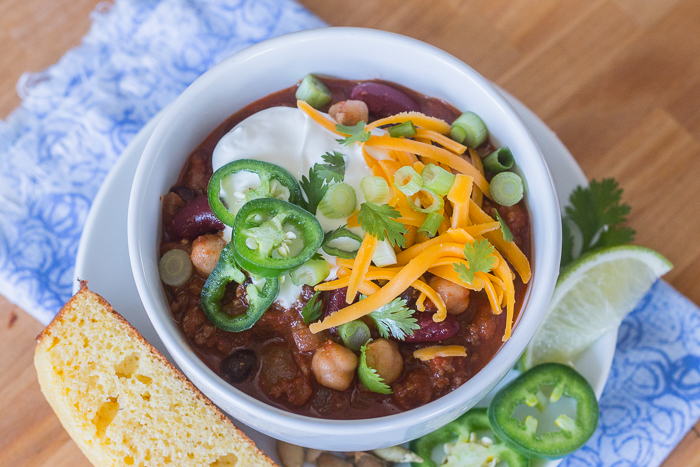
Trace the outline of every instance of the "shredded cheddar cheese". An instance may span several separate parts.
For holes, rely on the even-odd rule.
[[[335,122],[326,117],[320,112],[312,107],[306,102],[301,100],[297,100],[297,106],[312,119],[328,130],[342,136],[343,134],[337,131]]]
[[[377,238],[369,234],[365,234],[361,245],[357,253],[348,285],[346,300],[348,304],[353,302],[366,273],[369,268],[370,264],[378,243]]]
[[[422,129],[420,128],[416,130],[416,136],[439,144],[444,147],[458,154],[463,154],[467,148],[463,145],[459,143],[444,135],[432,130]]]
[[[449,134],[451,128],[449,124],[443,120],[433,117],[428,116],[418,112],[406,112],[377,120],[370,124],[366,125],[365,130],[369,132],[370,131],[381,126],[396,124],[399,124],[411,120],[414,125],[443,134]]]
[[[413,355],[417,360],[426,361],[438,357],[463,357],[467,356],[465,347],[457,345],[451,345],[447,346],[434,346],[422,348],[414,351]]]

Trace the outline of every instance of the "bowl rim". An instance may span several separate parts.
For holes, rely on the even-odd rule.
[[[155,329],[166,347],[187,375],[191,372],[205,380],[208,390],[253,417],[281,425],[286,425],[293,421],[295,426],[305,430],[320,432],[328,436],[349,434],[354,428],[373,433],[423,423],[452,411],[461,403],[472,398],[480,399],[515,363],[540,324],[552,295],[557,276],[561,247],[561,227],[559,207],[551,175],[540,150],[529,130],[516,112],[491,83],[461,60],[438,48],[407,36],[368,28],[336,27],[305,30],[280,36],[260,42],[232,55],[200,76],[169,106],[146,146],[138,166],[130,195],[128,213],[128,238],[130,262],[140,298]],[[272,50],[282,43],[322,40],[329,35],[359,35],[374,40],[398,44],[425,52],[462,74],[467,75],[509,118],[509,131],[518,133],[519,141],[528,146],[528,151],[537,154],[538,168],[550,183],[537,187],[538,192],[548,192],[547,196],[538,199],[539,209],[550,224],[546,237],[539,239],[540,243],[549,245],[551,249],[545,252],[544,261],[533,268],[533,275],[510,340],[504,343],[484,367],[459,388],[422,406],[399,413],[370,419],[342,420],[316,418],[293,413],[258,400],[229,385],[199,359],[186,343],[170,335],[172,329],[181,332],[177,326],[161,314],[156,298],[147,288],[145,271],[148,266],[143,260],[139,243],[139,220],[142,207],[145,203],[140,202],[157,155],[155,148],[161,135],[173,120],[185,102],[210,85],[223,72],[233,66],[240,66],[248,60]],[[534,291],[536,279],[539,288]],[[533,245],[539,240],[532,237]]]

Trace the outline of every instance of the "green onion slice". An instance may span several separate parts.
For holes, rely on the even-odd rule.
[[[308,74],[302,80],[298,87],[295,95],[296,99],[306,101],[308,104],[317,109],[323,107],[332,101],[332,95],[327,86],[312,74]]]
[[[447,195],[455,180],[456,176],[444,169],[432,163],[425,166],[421,173],[421,177],[423,178],[423,187],[429,189],[435,193],[442,196]]]
[[[425,188],[421,188],[418,192],[428,196],[432,201],[430,205],[424,208],[420,207],[414,202],[413,197],[407,197],[408,202],[411,208],[418,212],[425,213],[432,213],[438,211],[444,207],[444,201],[443,197],[430,190]]]
[[[344,226],[341,226],[340,228],[326,233],[322,245],[323,251],[329,255],[347,259],[354,259],[362,241],[362,238],[352,232]],[[333,240],[348,239],[343,243],[353,243],[354,249],[341,248],[336,245],[330,245]]]
[[[291,272],[290,275],[292,282],[297,286],[307,285],[314,286],[326,279],[330,273],[330,264],[319,255],[312,258]]]
[[[495,202],[504,206],[511,206],[516,204],[523,198],[524,188],[522,178],[518,175],[512,172],[502,172],[494,176],[490,184],[490,189],[492,198]]]
[[[364,195],[365,199],[369,202],[382,204],[385,200],[389,192],[388,184],[384,178],[379,176],[366,176],[361,179],[360,186]]]
[[[415,126],[411,120],[408,120],[400,124],[394,126],[388,129],[389,136],[396,138],[401,137],[411,137],[416,134],[416,130]]]
[[[356,192],[352,186],[346,183],[338,183],[330,185],[326,193],[317,208],[328,218],[337,219],[347,217],[351,215],[356,210],[357,202]]]
[[[501,147],[484,158],[483,163],[485,170],[495,174],[506,171],[512,168],[514,164],[514,160],[513,155],[509,148],[505,147]]]
[[[456,141],[464,144],[470,148],[475,148],[484,143],[488,137],[488,131],[485,124],[477,114],[468,111],[459,116],[452,125],[451,130],[451,137]]]
[[[397,263],[397,259],[396,254],[390,241],[386,237],[384,240],[378,242],[373,255],[372,260],[377,267],[382,267],[392,265]]]
[[[440,214],[434,212],[428,214],[423,224],[419,227],[417,232],[430,238],[435,236],[439,227],[444,220],[444,216]]]
[[[178,249],[174,249],[165,253],[160,260],[159,265],[159,271],[162,281],[167,285],[176,287],[184,284],[192,277],[193,267],[189,254],[185,251]]]
[[[394,181],[395,186],[403,193],[407,196],[411,196],[417,193],[423,187],[423,179],[411,166],[404,166],[395,172]]]
[[[363,321],[355,320],[350,322],[343,324],[338,327],[338,333],[344,344],[347,348],[353,351],[359,351],[362,346],[367,343],[371,337],[370,329]]]

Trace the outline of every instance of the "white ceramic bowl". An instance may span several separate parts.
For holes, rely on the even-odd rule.
[[[449,422],[473,406],[499,381],[514,364],[538,327],[551,297],[557,276],[560,257],[560,214],[553,183],[540,151],[528,130],[512,108],[489,82],[464,63],[441,50],[411,38],[380,31],[355,28],[327,28],[290,34],[257,44],[230,57],[197,79],[171,106],[149,140],[138,167],[131,192],[128,217],[128,237],[131,265],[140,297],[157,333],[176,362],[193,383],[217,405],[240,421],[273,437],[303,446],[341,451],[363,450],[398,444],[425,434]],[[427,95],[443,99],[460,109],[474,111],[483,119],[497,144],[511,148],[526,183],[526,200],[530,210],[534,248],[532,280],[512,337],[477,375],[455,391],[426,405],[400,414],[367,420],[344,421],[324,420],[296,415],[267,405],[233,388],[207,367],[192,351],[171,315],[158,274],[158,245],[161,229],[160,222],[161,198],[175,182],[187,156],[223,121],[242,107],[273,92],[293,85],[308,72],[349,79],[382,79],[395,82]]]

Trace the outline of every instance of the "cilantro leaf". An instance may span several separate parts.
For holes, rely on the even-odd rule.
[[[395,220],[401,216],[399,211],[387,204],[380,205],[369,202],[364,202],[361,206],[358,216],[358,221],[365,232],[375,237],[381,242],[388,237],[390,244],[405,248],[406,240],[404,234],[408,232],[404,225]]]
[[[621,202],[622,190],[616,180],[611,177],[600,181],[592,180],[588,187],[577,187],[571,194],[569,200],[571,205],[566,208],[566,214],[563,220],[563,242],[562,267],[580,255],[598,247],[609,247],[633,242],[635,232],[632,228],[623,226],[631,209],[629,205]],[[574,251],[574,239],[578,233],[581,237],[581,251]]]
[[[404,340],[407,335],[412,335],[413,331],[420,328],[416,320],[413,316],[414,311],[408,308],[404,299],[396,298],[391,302],[370,313],[368,316],[373,320],[381,336],[388,339],[390,335],[399,340]]]
[[[504,240],[507,242],[512,242],[513,240],[513,236],[508,226],[502,218],[497,210],[495,210],[495,214],[498,221],[500,225],[501,232]]]
[[[371,136],[369,132],[365,131],[365,127],[366,123],[362,121],[353,126],[347,126],[339,124],[336,124],[336,129],[341,133],[348,135],[350,135],[343,139],[337,139],[336,141],[346,146],[347,146],[355,142],[359,143],[368,141]]]
[[[573,222],[565,217],[562,220],[562,242],[561,265],[565,265],[573,261],[574,257],[574,234],[571,229],[570,224]]]
[[[489,272],[496,264],[496,258],[494,254],[494,248],[488,240],[477,240],[470,244],[465,245],[464,250],[465,259],[468,261],[468,267],[462,263],[453,263],[454,269],[458,274],[460,279],[469,284],[473,284],[474,278],[476,272]]]
[[[326,152],[322,157],[325,163],[316,163],[309,171],[308,178],[302,175],[300,185],[305,194],[308,201],[301,204],[303,208],[315,215],[319,204],[328,190],[329,183],[338,182],[342,182],[344,178],[346,166],[343,154],[334,151],[333,153]]]
[[[308,261],[314,261],[325,260],[322,255],[318,252],[315,252]]]
[[[358,368],[358,376],[363,385],[372,392],[383,394],[393,394],[391,388],[386,384],[381,376],[372,368],[367,365],[366,356],[366,345],[363,345],[360,350],[361,353]]]
[[[328,152],[322,156],[322,158],[326,164],[315,164],[313,169],[317,172],[317,176],[322,179],[328,184],[332,182],[343,182],[346,168],[344,157],[341,153],[335,151],[332,153]]]
[[[322,311],[322,300],[320,296],[320,291],[316,291],[312,298],[306,303],[302,309],[301,315],[305,324],[309,324],[319,319],[321,315]]]

